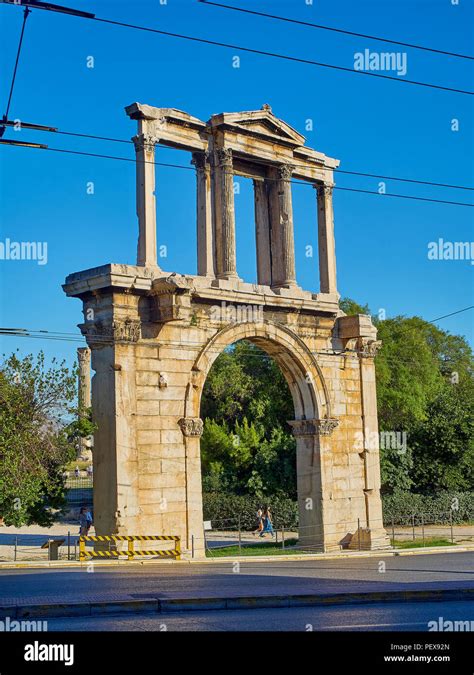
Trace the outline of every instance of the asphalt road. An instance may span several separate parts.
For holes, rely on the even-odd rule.
[[[81,568],[65,569],[27,569],[5,570],[0,572],[0,604],[50,602],[64,602],[82,600],[98,601],[128,598],[186,598],[249,595],[267,595],[352,592],[390,590],[419,590],[472,588],[474,579],[474,556],[471,552],[445,554],[419,555],[397,557],[383,556],[326,560],[274,561],[270,563],[244,562],[238,566],[230,559],[228,563],[210,564],[162,563],[139,567],[125,563],[119,567],[101,567],[99,563]],[[86,569],[94,569],[93,573],[88,573]]]
[[[472,621],[474,626],[474,612],[472,602],[451,602],[383,604],[372,604],[368,606],[349,606],[279,609],[225,610],[173,613],[154,615],[137,615],[48,619],[48,631],[217,631],[412,631],[428,631],[428,622],[442,619],[453,621]]]

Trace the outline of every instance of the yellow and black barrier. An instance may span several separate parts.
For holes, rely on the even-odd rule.
[[[81,562],[93,557],[102,558],[106,558],[126,556],[129,561],[138,556],[155,556],[173,558],[180,561],[181,555],[180,537],[173,535],[87,535],[79,537],[79,558]],[[103,550],[95,551],[86,549],[86,541],[98,542],[127,541],[128,545],[127,550]],[[134,541],[174,541],[176,546],[172,549],[158,550],[145,550],[143,549],[135,550],[134,545]]]

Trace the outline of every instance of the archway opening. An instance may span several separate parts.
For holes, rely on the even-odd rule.
[[[305,343],[287,326],[263,319],[251,321],[232,322],[218,331],[201,352],[193,367],[193,380],[187,390],[185,405],[186,417],[204,419],[204,432],[191,453],[192,461],[199,462],[200,473],[204,474],[204,500],[201,485],[193,484],[189,499],[197,499],[203,508],[204,521],[212,521],[212,529],[226,529],[226,523],[247,532],[256,526],[256,508],[271,505],[276,529],[286,528],[299,538],[299,545],[322,548],[323,544],[321,449],[318,430],[320,421],[330,416],[328,391],[317,359]],[[216,387],[210,402],[209,391],[213,379],[212,366],[221,354],[221,360],[230,360],[240,348],[245,351],[248,362],[257,353],[261,369],[268,363],[270,382],[276,389],[275,399],[285,402],[274,413],[280,424],[274,426],[282,431],[272,434],[272,429],[263,429],[263,443],[269,439],[276,443],[283,438],[286,442],[286,453],[271,453],[275,468],[268,483],[255,468],[254,461],[264,459],[259,455],[260,439],[254,442],[255,452],[247,452],[248,443],[241,445],[242,437],[255,441],[247,412],[247,424],[242,420],[246,413],[242,410],[238,431],[221,412],[221,422],[227,422],[227,428],[216,429],[210,413],[211,406],[221,404],[225,390],[238,378],[238,373],[229,371],[220,376],[221,389]],[[259,411],[259,398],[250,392],[251,409]],[[237,455],[244,465],[238,472],[233,461]],[[229,406],[240,403],[232,394],[228,399]],[[227,470],[218,464],[222,456],[226,458]],[[249,366],[250,374],[256,379],[256,366]],[[276,496],[269,493],[276,488],[280,490]]]
[[[215,360],[206,378],[201,401],[201,417],[205,423],[201,443],[201,457],[203,493],[222,493],[234,495],[244,495],[263,501],[276,497],[296,501],[297,497],[296,480],[296,442],[287,421],[294,419],[294,405],[288,384],[282,371],[274,358],[259,346],[248,340],[240,340],[226,348]]]

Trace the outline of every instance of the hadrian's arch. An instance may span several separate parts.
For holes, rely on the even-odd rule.
[[[84,320],[80,327],[91,349],[93,418],[97,426],[94,445],[94,515],[98,534],[179,534],[186,549],[194,537],[196,553],[203,554],[203,527],[200,444],[203,423],[200,417],[200,402],[204,383],[214,360],[228,346],[242,339],[254,342],[276,360],[288,383],[294,402],[294,419],[288,420],[297,443],[297,484],[300,519],[300,541],[321,550],[333,550],[359,542],[366,548],[381,548],[389,544],[382,523],[377,419],[374,358],[377,350],[376,330],[366,315],[346,317],[338,306],[333,208],[332,204],[333,172],[339,162],[304,145],[304,137],[273,114],[268,105],[257,111],[213,115],[207,123],[178,110],[135,103],[125,109],[139,127],[134,140],[136,155],[138,242],[137,265],[109,264],[69,275],[63,288],[69,296],[82,299]],[[196,171],[197,200],[196,219],[198,274],[162,270],[157,261],[157,235],[154,163],[157,143],[190,152]],[[314,185],[320,288],[317,294],[300,288],[296,281],[291,183],[294,178]],[[233,180],[236,175],[252,178],[254,186],[257,283],[247,283],[239,277],[236,262]]]

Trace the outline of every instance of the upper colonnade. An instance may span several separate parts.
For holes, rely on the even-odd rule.
[[[138,122],[138,132],[134,139],[137,162],[137,210],[139,225],[137,265],[157,267],[157,249],[155,187],[155,145],[159,144],[191,152],[197,179],[197,241],[198,275],[212,279],[237,280],[234,193],[234,175],[253,179],[254,193],[258,284],[274,289],[296,289],[295,251],[292,200],[292,180],[298,180],[310,182],[316,190],[320,293],[337,296],[335,247],[332,196],[334,183],[333,170],[339,165],[339,161],[305,146],[305,138],[282,120],[276,118],[267,104],[261,110],[213,115],[207,123],[179,110],[134,103],[126,108],[127,115]]]

